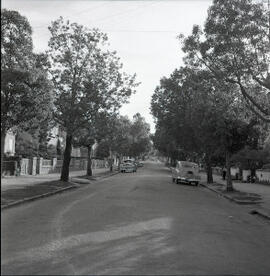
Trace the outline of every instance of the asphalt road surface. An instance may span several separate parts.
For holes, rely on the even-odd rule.
[[[204,188],[172,183],[169,170],[159,163],[149,162],[135,173],[118,174],[74,190],[2,211],[1,244],[1,266],[2,274],[47,275],[87,275],[104,274],[125,275],[154,274],[200,275],[204,274],[217,275],[231,274],[250,275],[270,275],[270,226],[268,222],[248,213],[247,208],[231,202]]]

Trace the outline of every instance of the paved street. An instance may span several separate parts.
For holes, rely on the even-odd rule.
[[[159,163],[149,162],[136,173],[119,174],[100,180],[76,190],[46,198],[2,211],[1,244],[2,274],[47,275],[81,275],[106,274],[115,275],[144,274],[213,275],[229,274],[250,275],[270,274],[270,223],[249,213],[247,207],[238,205],[223,198],[205,188],[172,184],[169,170]]]

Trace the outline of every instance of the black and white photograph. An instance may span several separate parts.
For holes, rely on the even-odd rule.
[[[231,276],[270,275],[270,0],[1,0],[1,275],[134,275]]]

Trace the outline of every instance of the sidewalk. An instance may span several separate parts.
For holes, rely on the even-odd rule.
[[[93,177],[86,177],[86,171],[76,171],[70,172],[70,181],[66,182],[60,181],[60,173],[47,174],[45,175],[10,177],[3,178],[1,181],[1,209],[8,208],[22,203],[31,201],[45,197],[49,196],[72,189],[77,188],[85,184],[91,184],[91,182],[101,177],[106,177],[118,173],[117,169],[110,173],[109,168],[104,168],[100,169],[93,169]]]
[[[46,182],[51,181],[59,180],[60,178],[60,173],[51,173],[53,174],[34,175],[36,176],[30,175],[21,176],[15,177],[16,176],[9,177],[5,177],[1,179],[1,191],[3,192],[7,190],[20,188],[37,184]],[[86,175],[86,170],[81,170],[83,171],[72,171],[69,173],[70,179],[73,177],[83,176]],[[100,169],[93,169],[93,176],[97,176],[106,172],[109,171],[109,168],[102,168]]]
[[[233,185],[234,189],[238,190],[238,191],[246,193],[250,193],[259,195],[262,199],[262,202],[255,208],[258,209],[258,208],[262,210],[270,216],[270,185],[259,184],[255,183],[244,183],[237,181],[233,181]],[[225,189],[226,184],[226,180],[223,180],[221,176],[215,175],[213,175],[213,179],[215,183],[222,184]],[[202,183],[206,183],[207,175],[202,173],[201,175]],[[205,184],[210,187],[211,187],[211,183],[210,185]]]

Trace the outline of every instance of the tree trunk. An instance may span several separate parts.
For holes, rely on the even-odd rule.
[[[118,168],[119,172],[120,170],[120,166],[122,159],[122,155],[119,155]]]
[[[213,176],[211,163],[207,163],[206,168],[207,166],[207,182],[208,184],[213,183]]]
[[[213,174],[212,169],[211,158],[208,156],[206,156],[206,166],[207,178],[207,182],[208,184],[213,183]]]
[[[111,148],[109,149],[110,157],[110,172],[114,171],[113,170],[113,167],[112,154]]]
[[[60,180],[67,182],[69,179],[69,167],[71,158],[72,142],[72,135],[67,135],[66,138],[66,145],[65,147],[64,158],[61,172],[61,176]]]
[[[4,153],[5,141],[6,135],[6,131],[2,131],[1,134],[1,176],[2,178],[3,169]]]
[[[231,174],[231,167],[230,158],[230,154],[227,150],[226,155],[226,173],[227,185],[226,190],[228,191],[232,191],[234,190],[233,187],[232,179]]]
[[[92,145],[90,145],[86,148],[88,149],[88,153],[87,166],[87,176],[91,176],[93,175],[92,168]]]

